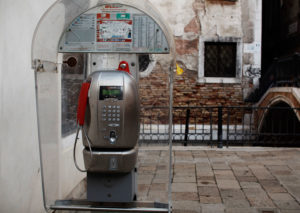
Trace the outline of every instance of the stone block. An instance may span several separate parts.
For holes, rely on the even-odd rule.
[[[218,187],[214,186],[201,186],[199,187],[198,188],[198,194],[201,196],[205,196],[207,195],[216,197],[220,196],[219,192]]]
[[[216,183],[214,179],[208,180],[207,180],[203,179],[205,180],[197,179],[197,186],[216,186]]]
[[[173,181],[175,183],[196,183],[196,177],[194,176],[174,176]]]
[[[177,201],[199,201],[199,198],[197,193],[195,192],[173,192],[172,195],[172,200]]]
[[[207,204],[215,204],[222,203],[222,201],[221,197],[217,196],[214,196],[206,195],[204,196],[199,196],[200,202],[200,203]]]
[[[201,207],[199,202],[197,201],[173,201],[173,212],[176,213],[201,213]]]
[[[225,206],[222,204],[201,204],[202,212],[203,213],[224,213],[225,211]]]
[[[217,184],[220,190],[221,189],[240,189],[240,187],[239,183],[235,180],[223,180],[217,179]]]
[[[196,183],[173,183],[172,186],[172,192],[197,192],[197,187]]]

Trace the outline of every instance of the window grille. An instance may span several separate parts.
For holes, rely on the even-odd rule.
[[[237,43],[233,42],[205,42],[205,58],[204,69],[205,67],[204,76],[207,77],[236,77],[236,59]]]

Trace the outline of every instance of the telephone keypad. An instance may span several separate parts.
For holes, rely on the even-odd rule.
[[[120,114],[121,112],[120,110],[120,106],[118,105],[103,105],[102,110],[102,121],[111,121],[120,122],[120,116],[121,118]]]

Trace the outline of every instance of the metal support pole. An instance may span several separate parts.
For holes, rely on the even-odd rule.
[[[222,125],[223,127],[222,123],[222,119],[223,115],[222,115],[223,113],[222,108],[220,105],[218,108],[218,142],[217,147],[219,148],[223,148],[223,141],[222,136],[223,132]]]
[[[173,73],[176,72],[175,68],[172,67],[174,66],[171,66],[169,72],[169,173],[168,192],[168,212],[171,213],[172,211],[172,182],[173,176],[172,161],[172,141],[173,137],[172,133],[173,115]]]
[[[184,142],[184,146],[188,146],[187,145],[189,130],[189,126],[190,114],[190,110],[189,107],[186,111],[186,115],[185,130],[185,135]]]

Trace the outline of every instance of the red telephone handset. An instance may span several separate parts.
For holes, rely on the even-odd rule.
[[[90,87],[90,82],[86,82],[82,84],[78,101],[77,116],[77,124],[80,124],[78,125],[82,126],[84,125],[84,121],[86,108],[88,96],[88,92]]]

